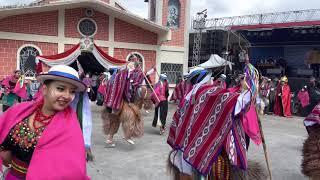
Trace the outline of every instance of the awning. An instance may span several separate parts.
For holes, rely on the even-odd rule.
[[[267,29],[272,29],[287,28],[304,27],[309,27],[318,26],[320,25],[320,21],[304,21],[302,22],[293,22],[283,23],[265,24],[247,25],[233,26],[232,25],[231,30],[250,30]]]
[[[76,61],[78,57],[81,53],[80,44],[76,44],[73,48],[60,54],[53,55],[49,56],[37,56],[36,59],[36,63],[41,62],[49,66],[60,65],[60,64],[69,65]],[[127,62],[124,60],[119,60],[110,56],[107,54],[100,48],[95,44],[94,44],[92,52],[96,59],[102,66],[106,68],[114,66],[120,66],[125,64]]]
[[[212,54],[209,59],[209,60],[199,65],[198,66],[206,69],[219,67],[228,66],[229,66],[230,69],[232,69],[232,65],[234,64],[222,58],[218,55],[216,54]]]

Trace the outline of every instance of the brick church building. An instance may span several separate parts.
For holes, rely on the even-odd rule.
[[[100,71],[107,66],[113,64],[114,60],[127,61],[134,56],[139,58],[145,71],[156,65],[159,72],[167,73],[171,84],[173,84],[179,74],[187,70],[188,48],[188,37],[190,4],[190,0],[149,0],[149,19],[145,19],[135,15],[129,10],[116,0],[39,0],[28,5],[20,6],[8,6],[0,8],[0,79],[17,69],[21,69],[28,76],[34,76],[35,68],[38,57],[42,62],[45,69],[53,64],[58,63],[65,63],[69,64],[76,59],[85,59],[81,62],[87,61],[84,66],[80,61],[84,69],[97,67]],[[83,51],[80,47],[82,47],[81,43],[89,39],[94,43],[94,50],[98,49],[99,59],[94,52]]]

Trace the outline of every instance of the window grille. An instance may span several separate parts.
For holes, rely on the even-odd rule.
[[[95,34],[97,30],[97,26],[96,24],[92,19],[88,18],[85,18],[81,20],[80,21],[78,25],[78,29],[79,31],[82,36],[90,36],[90,37],[94,35],[95,35]]]
[[[165,73],[167,75],[169,84],[176,84],[177,81],[179,77],[182,77],[183,73],[183,65],[181,64],[165,63],[161,63],[161,73]]]
[[[31,46],[26,46],[21,50],[19,54],[20,56],[20,69],[25,76],[26,77],[35,77],[36,75],[36,65],[35,58],[40,54],[38,50],[35,48]]]
[[[134,62],[134,61],[139,62],[140,67],[143,69],[144,69],[143,58],[144,58],[141,54],[133,52],[132,54],[131,52],[127,58],[127,61]]]

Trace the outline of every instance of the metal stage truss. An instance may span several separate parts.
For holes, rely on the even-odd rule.
[[[223,29],[227,30],[234,26],[258,25],[261,24],[272,24],[287,23],[298,22],[313,21],[320,20],[320,9],[310,9],[308,10],[302,10],[294,11],[280,12],[260,14],[247,15],[241,16],[228,17],[218,18],[207,19],[206,18],[204,26],[202,23],[202,30],[217,29]],[[192,24],[192,28],[196,30],[199,30],[198,26],[199,24],[198,19],[194,19]]]

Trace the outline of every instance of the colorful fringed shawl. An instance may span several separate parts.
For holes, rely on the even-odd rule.
[[[170,99],[170,101],[177,101],[177,99],[180,103],[182,101],[186,94],[188,94],[192,88],[192,87],[191,83],[187,83],[186,81],[181,81],[175,88],[172,95]]]
[[[316,105],[312,111],[304,120],[306,122],[308,122],[312,124],[320,124],[320,103]]]
[[[107,85],[105,101],[105,106],[110,108],[114,110],[118,110],[121,108],[122,102],[124,98],[124,92],[126,88],[127,83],[128,71],[129,70],[123,69],[125,70],[121,70],[117,73],[108,81]]]
[[[204,85],[200,87],[195,95],[195,102],[193,105],[189,99],[184,99],[180,104],[177,111],[174,115],[172,124],[170,129],[167,143],[174,149],[183,151],[183,157],[191,166],[202,174],[206,176],[209,172],[213,164],[224,147],[228,155],[232,164],[244,169],[247,168],[244,133],[240,121],[233,118],[233,111],[236,104],[239,93],[230,93],[225,89],[208,85]]]
[[[144,77],[144,76],[142,71],[140,67],[136,68],[130,72],[129,73],[129,80],[127,82],[125,92],[125,97],[128,101],[132,101],[130,100],[134,99],[134,96],[137,91],[137,88],[143,83]]]

